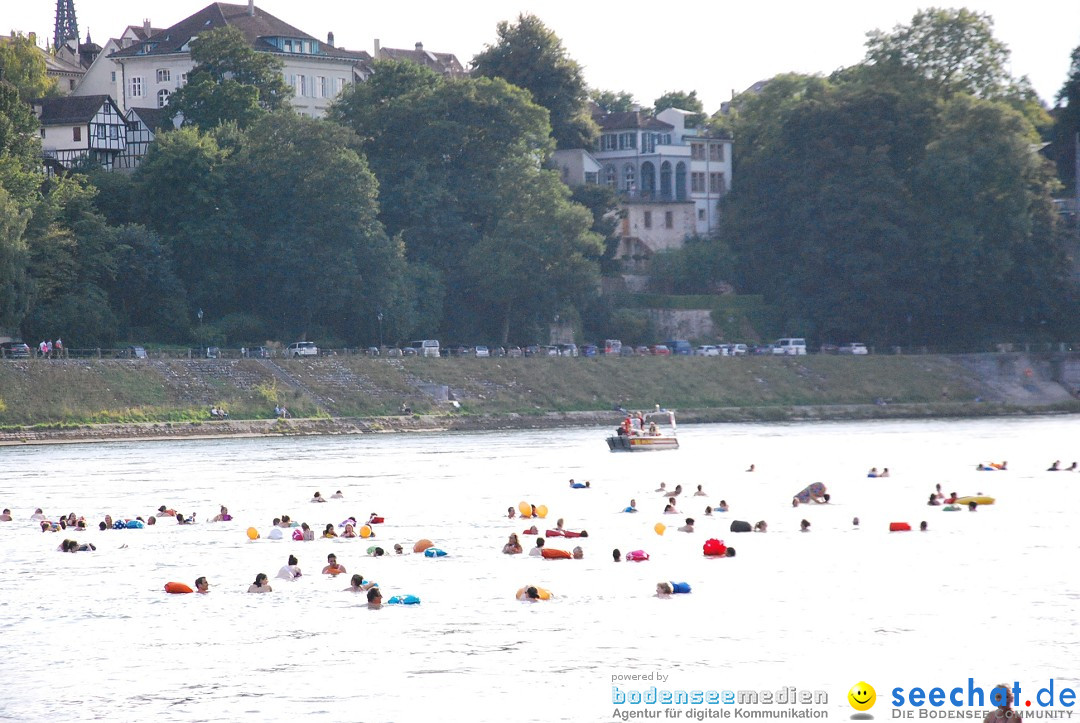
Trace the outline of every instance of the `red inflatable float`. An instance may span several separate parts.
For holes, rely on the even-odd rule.
[[[910,531],[911,527],[909,523],[903,522],[892,522],[889,526],[890,532],[897,531]]]

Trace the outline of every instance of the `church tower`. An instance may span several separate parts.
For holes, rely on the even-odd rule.
[[[77,48],[79,37],[74,7],[74,0],[57,0],[54,36],[54,49],[58,50],[70,41],[74,41]]]

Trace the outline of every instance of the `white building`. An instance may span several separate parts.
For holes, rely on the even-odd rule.
[[[93,96],[66,96],[32,101],[31,106],[41,125],[40,134],[43,153],[49,168],[68,167],[81,158],[90,158],[107,170],[116,169],[118,158],[125,153],[127,141],[127,125],[123,115],[113,100],[106,95]]]
[[[339,49],[304,32],[255,7],[253,0],[246,5],[214,3],[172,26],[109,55],[118,73],[117,81],[120,85],[119,104],[124,110],[130,107],[164,107],[172,93],[186,83],[188,74],[194,67],[189,44],[201,34],[220,27],[233,27],[240,31],[253,49],[272,54],[282,59],[284,77],[296,94],[291,103],[300,114],[315,117],[324,116],[332,101],[347,84],[364,79],[371,56],[365,52]]]
[[[601,129],[599,148],[591,152],[580,150],[558,151],[551,160],[569,186],[596,182],[612,187],[616,192],[624,215],[621,234],[622,238],[616,257],[628,262],[644,262],[656,252],[679,248],[687,237],[713,235],[720,227],[719,202],[730,188],[732,139],[709,134],[705,128],[687,128],[687,120],[694,113],[672,108],[651,116],[638,111],[611,113],[595,117]]]
[[[110,38],[87,68],[81,80],[73,91],[73,95],[108,95],[115,99],[123,99],[123,86],[120,70],[110,57],[115,53],[147,39],[161,30],[151,28],[149,20],[145,20],[143,26],[128,26],[119,38]]]

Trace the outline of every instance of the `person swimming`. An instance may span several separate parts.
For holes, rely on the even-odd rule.
[[[815,482],[805,488],[795,495],[793,499],[793,506],[798,506],[799,503],[805,504],[812,501],[821,504],[827,503],[831,498],[826,492],[826,486],[820,482]]]
[[[268,576],[264,573],[258,573],[254,581],[248,588],[247,592],[252,593],[259,593],[272,592],[272,588],[268,583]]]

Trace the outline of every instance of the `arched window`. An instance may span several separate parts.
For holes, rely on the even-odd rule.
[[[617,175],[615,166],[610,164],[604,167],[604,183],[608,186],[614,188],[617,182]]]
[[[687,193],[687,177],[686,164],[680,161],[676,166],[675,180],[676,188],[676,200],[685,200]]]
[[[667,199],[671,199],[672,195],[672,171],[670,162],[665,161],[661,164],[660,181],[660,193],[662,198]]]
[[[641,167],[641,190],[643,194],[651,194],[655,192],[656,188],[655,165],[651,162],[645,161]]]
[[[168,89],[160,89],[157,94],[157,102],[159,108],[165,108],[168,104],[170,94]]]
[[[628,162],[624,167],[624,176],[625,190],[630,191],[635,190],[636,184],[636,175],[634,165]]]

